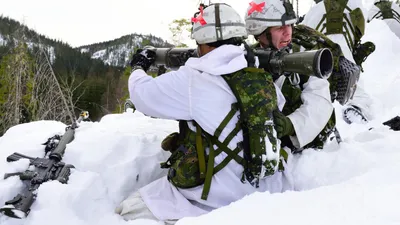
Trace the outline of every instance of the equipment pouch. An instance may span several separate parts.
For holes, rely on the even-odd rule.
[[[205,153],[205,149],[208,145],[207,139],[201,135],[201,129],[198,125],[199,132],[197,132],[190,130],[186,122],[180,120],[180,133],[175,132],[167,136],[162,143],[162,148],[172,153],[166,162],[161,163],[161,168],[167,168],[169,169],[167,177],[170,182],[175,186],[179,188],[190,188],[198,186],[204,183],[205,180],[204,173],[205,166],[207,162],[208,157]],[[201,171],[203,171],[203,176],[201,176]]]
[[[179,134],[180,133],[176,132],[170,134],[162,141],[161,146],[163,150],[172,152],[178,148]]]
[[[364,34],[365,30],[365,19],[361,9],[360,8],[356,8],[350,12],[350,18],[354,28],[354,36],[355,43],[359,42]]]
[[[169,160],[171,164],[167,176],[169,181],[175,186],[179,188],[190,188],[198,186],[204,183],[205,178],[200,178],[200,174],[199,161],[197,154],[195,145],[180,145],[177,150],[174,151],[171,156],[168,160]]]

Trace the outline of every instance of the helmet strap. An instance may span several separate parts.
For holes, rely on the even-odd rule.
[[[271,32],[270,31],[270,27],[269,27],[259,35],[255,36],[255,40],[256,38],[260,43],[262,45],[263,45],[267,44],[267,43],[261,43],[260,41],[260,37],[262,34],[266,34],[265,35],[267,42],[268,42],[268,46],[264,46],[264,47],[269,48],[273,50],[277,50],[277,48],[273,45]]]
[[[223,40],[221,25],[220,16],[220,5],[219,3],[215,3],[215,25],[217,41]]]
[[[275,47],[272,40],[272,36],[270,30],[270,28],[268,28],[264,31],[265,33],[265,35],[267,40],[269,44],[269,47],[274,50],[278,50],[277,49],[276,45]]]

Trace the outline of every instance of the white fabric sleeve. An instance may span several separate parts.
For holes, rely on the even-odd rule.
[[[191,70],[186,67],[182,67],[177,71],[173,71],[154,78],[148,75],[141,69],[133,71],[129,78],[128,85],[130,98],[137,110],[148,116],[167,119],[176,119],[191,120],[190,90],[191,80]]]
[[[292,123],[297,136],[291,136],[292,141],[295,147],[300,148],[314,140],[315,137],[320,133],[327,123],[333,111],[333,106],[331,102],[330,92],[329,87],[329,83],[327,80],[314,77],[310,77],[308,81],[303,85],[304,89],[302,92],[301,97],[303,104],[291,114],[288,116]]]

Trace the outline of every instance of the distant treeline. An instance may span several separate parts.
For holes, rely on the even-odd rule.
[[[124,43],[137,47],[136,43],[132,43],[132,35],[127,35],[117,40],[95,44],[78,48],[73,48],[67,44],[41,35],[12,19],[0,16],[0,80],[15,76],[14,73],[18,69],[13,67],[28,67],[32,66],[32,69],[24,69],[25,77],[31,77],[35,76],[35,68],[39,67],[38,56],[38,52],[44,53],[49,60],[53,71],[59,83],[68,86],[68,90],[73,93],[71,101],[74,105],[74,111],[75,115],[81,110],[89,111],[91,120],[97,120],[106,114],[111,113],[121,112],[122,107],[125,100],[128,96],[127,81],[129,74],[129,68],[107,65],[101,60],[91,58],[91,53],[100,49],[109,49],[116,45]],[[5,82],[0,83],[0,111],[7,112],[7,106],[4,102],[14,91],[15,87]],[[137,35],[141,37],[141,44],[154,44],[154,42],[164,44],[168,44],[161,39],[151,36]],[[16,64],[21,54],[28,60],[23,63]],[[22,122],[28,122],[34,120],[34,118],[25,118]],[[92,51],[81,52],[81,48],[87,48]],[[29,94],[23,98],[27,99],[32,96]],[[151,40],[143,38],[148,36]],[[25,88],[23,91],[31,90]],[[10,65],[12,60],[13,65]]]

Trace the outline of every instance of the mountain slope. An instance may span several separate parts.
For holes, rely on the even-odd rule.
[[[116,66],[121,66],[123,67],[127,65],[132,52],[138,48],[148,45],[156,47],[173,47],[173,45],[167,42],[160,38],[151,35],[132,34],[126,35],[117,39],[100,43],[97,43],[76,48],[82,52],[90,54],[92,58],[101,60],[105,63],[109,65]]]

